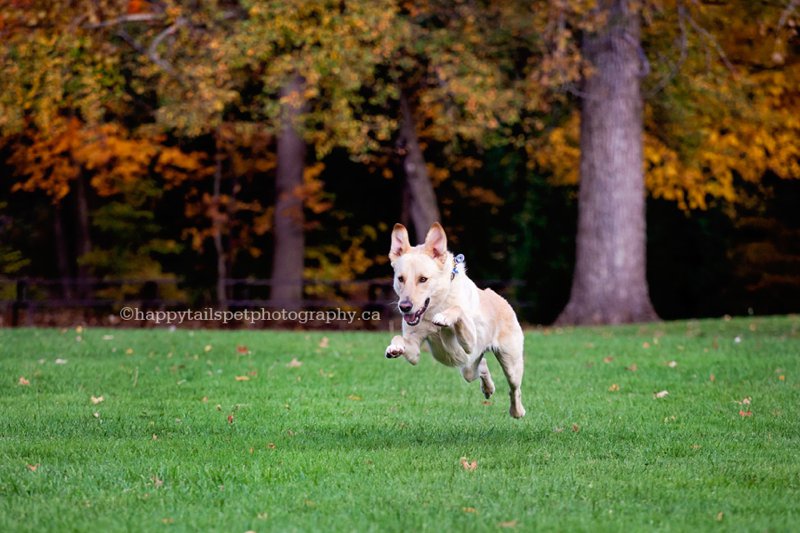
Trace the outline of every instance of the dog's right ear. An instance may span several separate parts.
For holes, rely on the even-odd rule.
[[[389,258],[392,264],[402,255],[410,249],[410,244],[407,230],[403,225],[398,223],[394,226],[391,238],[391,246],[389,254]]]

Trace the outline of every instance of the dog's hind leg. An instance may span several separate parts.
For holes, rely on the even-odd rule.
[[[487,363],[483,355],[473,363],[461,368],[461,372],[464,379],[470,383],[479,377],[481,381],[481,390],[487,399],[491,397],[495,390],[495,387],[489,371]]]
[[[495,391],[495,387],[485,358],[481,358],[481,362],[479,366],[479,370],[481,382],[481,389],[486,399],[488,399],[492,396]]]
[[[501,339],[500,345],[495,348],[494,352],[503,370],[509,384],[510,389],[509,393],[510,397],[510,415],[515,418],[520,418],[524,416],[526,412],[521,401],[521,386],[524,370],[524,362],[523,358],[524,342],[522,331],[519,329],[508,334],[505,338]]]

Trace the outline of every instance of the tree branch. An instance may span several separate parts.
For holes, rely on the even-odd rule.
[[[163,20],[167,15],[163,13],[138,13],[134,14],[130,14],[95,23],[84,24],[82,28],[94,29],[103,28],[118,25],[127,22],[146,22],[158,20]]]

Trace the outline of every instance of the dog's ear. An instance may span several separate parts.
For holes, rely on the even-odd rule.
[[[428,231],[424,244],[424,251],[436,260],[443,264],[446,260],[447,252],[447,241],[444,229],[438,222],[435,222]]]
[[[409,239],[407,230],[403,225],[398,223],[394,226],[391,238],[391,246],[389,254],[389,258],[392,264],[402,255],[410,249]]]

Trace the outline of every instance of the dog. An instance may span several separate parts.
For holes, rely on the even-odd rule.
[[[484,356],[487,351],[493,352],[503,370],[510,387],[510,415],[515,418],[522,418],[526,413],[521,400],[521,386],[524,369],[523,353],[524,345],[523,331],[512,308],[506,300],[490,289],[480,289],[467,277],[463,256],[455,256],[448,251],[445,231],[439,223],[434,223],[427,233],[424,243],[411,247],[407,230],[402,224],[396,224],[392,231],[389,257],[394,273],[393,287],[399,299],[398,306],[403,318],[402,335],[395,336],[385,351],[385,358],[396,358],[402,356],[415,366],[419,361],[420,347],[423,341],[428,341],[433,357],[444,365],[459,368],[464,379],[469,383],[480,377],[481,389],[487,400],[496,390]]]

